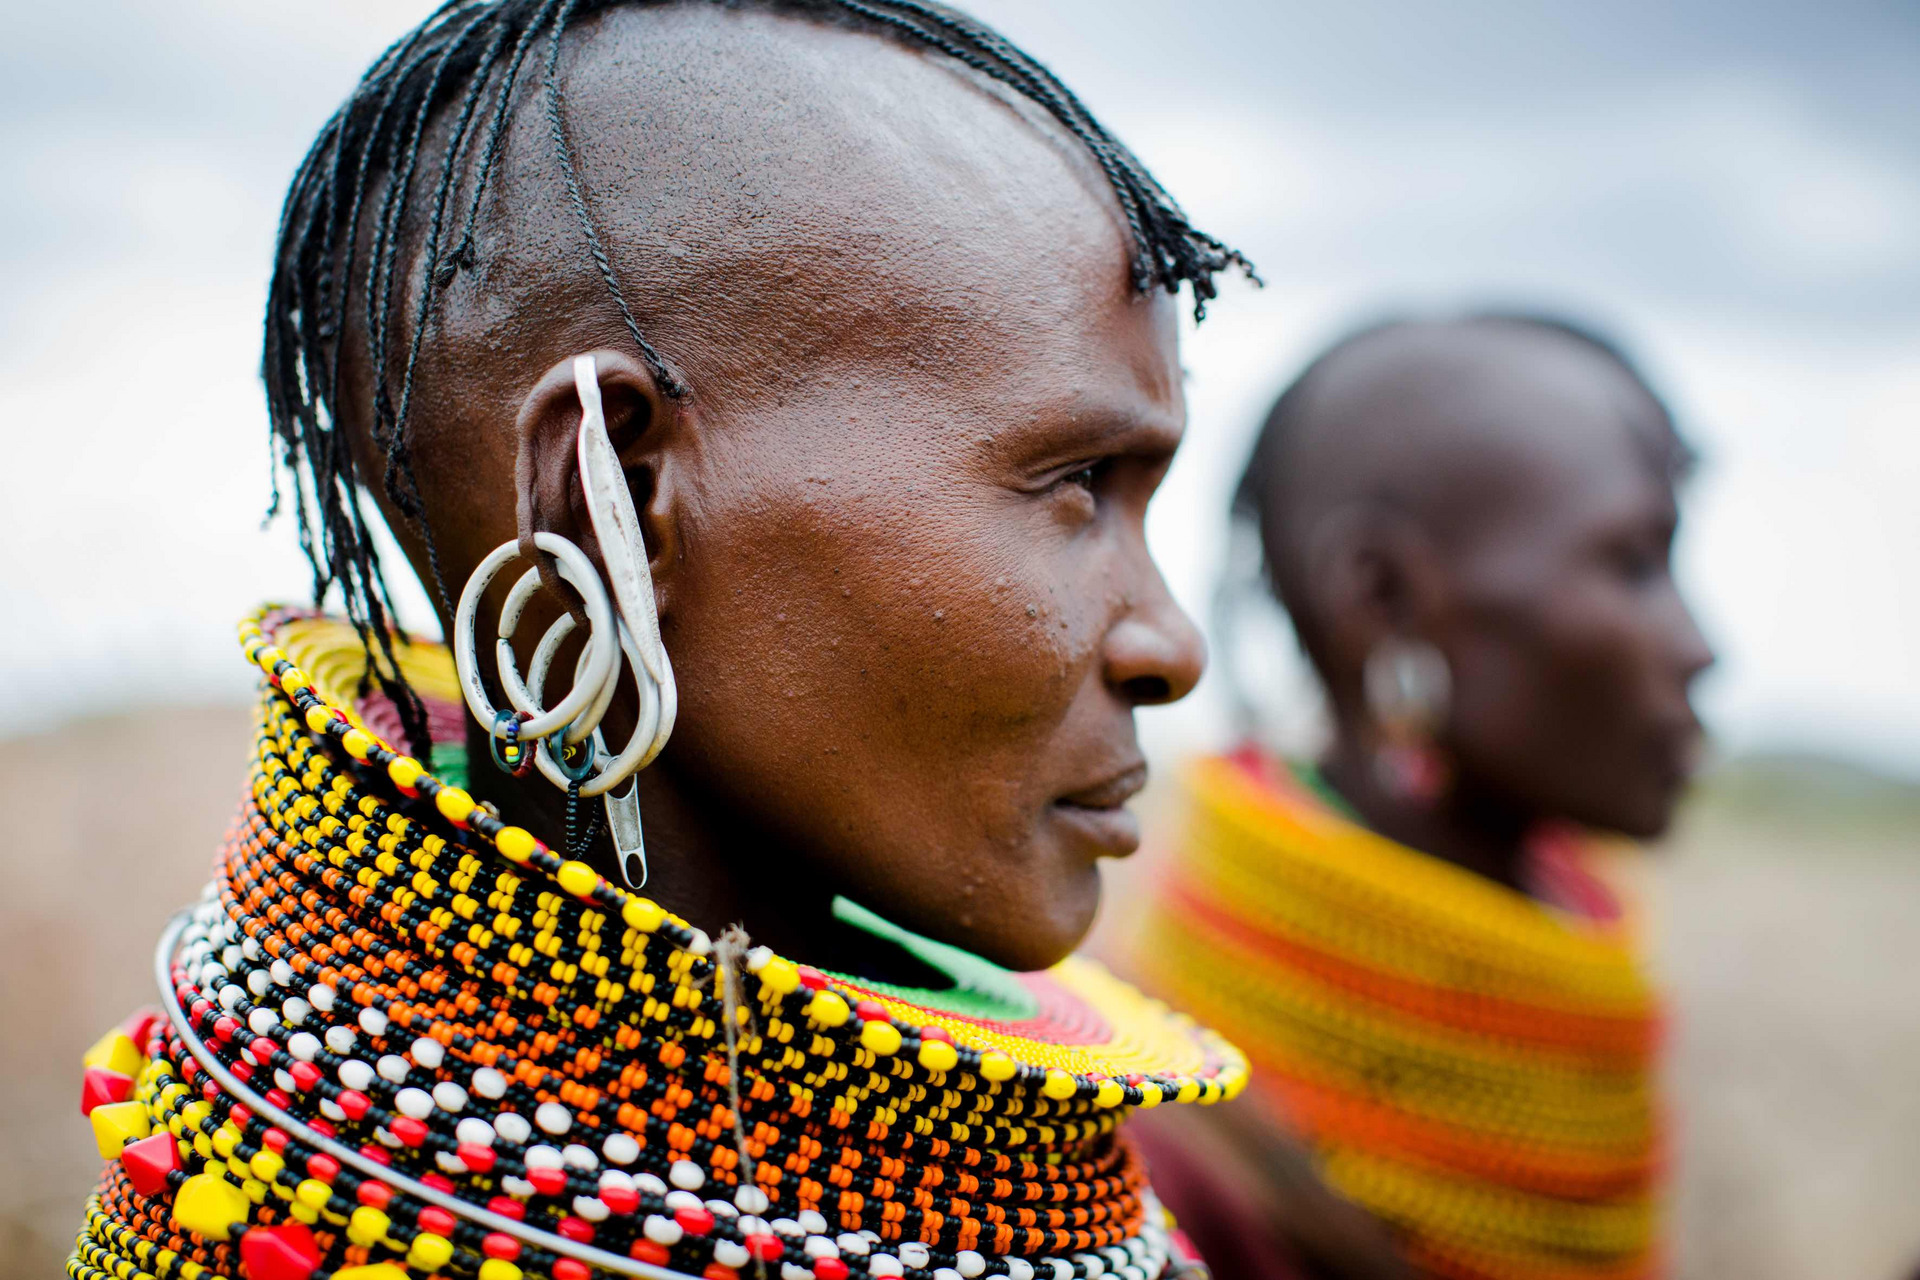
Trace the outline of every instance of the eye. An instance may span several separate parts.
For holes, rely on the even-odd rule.
[[[1106,459],[1087,463],[1062,476],[1058,483],[1062,485],[1071,485],[1092,492],[1110,470],[1112,464],[1110,459]]]

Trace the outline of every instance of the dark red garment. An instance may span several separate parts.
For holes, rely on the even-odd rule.
[[[1310,1280],[1286,1243],[1276,1238],[1251,1189],[1208,1154],[1204,1133],[1174,1107],[1135,1112],[1124,1130],[1147,1161],[1153,1190],[1174,1215],[1178,1228],[1217,1280]]]

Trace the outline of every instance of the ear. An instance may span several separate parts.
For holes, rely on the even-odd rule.
[[[1313,532],[1307,546],[1306,577],[1314,617],[1318,617],[1328,666],[1329,691],[1339,703],[1358,690],[1361,670],[1374,647],[1391,637],[1415,637],[1439,643],[1449,595],[1443,560],[1428,532],[1403,513],[1371,504],[1357,504],[1329,513]]]
[[[576,445],[584,411],[575,385],[574,356],[568,356],[546,371],[526,396],[517,415],[515,476],[517,532],[522,551],[540,568],[543,584],[585,621],[578,598],[559,576],[548,557],[535,551],[534,534],[550,532],[574,542],[605,573],[601,549],[587,510]],[[646,547],[659,609],[664,618],[668,606],[666,581],[680,551],[670,453],[689,435],[691,407],[686,400],[668,397],[643,362],[622,352],[602,349],[590,353],[594,358],[609,438],[622,465]]]

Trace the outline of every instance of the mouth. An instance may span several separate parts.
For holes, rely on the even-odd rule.
[[[1144,761],[1136,763],[1092,786],[1058,797],[1050,805],[1054,816],[1076,831],[1098,850],[1097,856],[1127,857],[1138,849],[1141,839],[1140,820],[1124,806],[1146,785],[1148,770]]]

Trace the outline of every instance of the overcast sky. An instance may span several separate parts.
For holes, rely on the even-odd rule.
[[[1682,574],[1724,659],[1702,692],[1712,726],[1725,748],[1827,750],[1920,777],[1920,7],[1907,0],[1850,4],[1361,0],[1311,5],[1255,0],[990,0],[973,8],[1057,69],[1154,168],[1201,225],[1250,252],[1270,284],[1263,292],[1232,286],[1185,348],[1193,429],[1152,522],[1156,549],[1183,600],[1203,612],[1222,552],[1224,496],[1264,405],[1320,344],[1382,311],[1494,302],[1555,306],[1613,328],[1655,374],[1705,455],[1683,529]],[[313,134],[368,60],[427,6],[383,0],[188,0],[36,6],[13,0],[0,53],[0,677],[0,734],[128,701],[186,703],[245,696],[231,623],[258,598],[300,598],[306,583],[289,527],[258,533],[268,473],[257,366],[266,265],[283,186]],[[1149,720],[1160,747],[1202,741],[1220,721],[1218,690]]]

